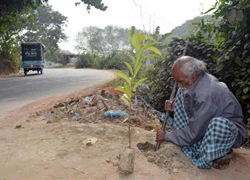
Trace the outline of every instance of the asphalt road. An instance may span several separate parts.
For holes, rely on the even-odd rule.
[[[115,77],[113,73],[108,71],[101,70],[83,69],[44,69],[43,75],[35,73],[37,72],[30,71],[27,76],[14,77],[4,78],[0,78],[0,113],[4,113],[8,110],[11,110],[22,105],[42,99],[54,96],[58,96],[65,95],[71,93],[90,87],[94,85],[99,85],[104,83],[114,78]]]

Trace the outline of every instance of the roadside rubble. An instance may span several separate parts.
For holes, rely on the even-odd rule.
[[[72,97],[66,101],[55,104],[52,108],[45,112],[38,112],[37,115],[41,117],[47,124],[54,123],[61,121],[76,121],[80,123],[111,123],[123,126],[128,124],[132,127],[137,127],[142,128],[148,131],[155,131],[161,128],[161,125],[159,117],[159,113],[155,114],[144,101],[137,100],[130,109],[120,98],[122,94],[112,87],[98,89],[86,96],[78,97]],[[181,169],[187,169],[190,165],[190,161],[185,157],[183,161],[183,156],[179,148],[172,144],[163,144],[161,149],[157,152],[154,151],[154,145],[150,142],[137,143],[137,148],[144,154],[148,162],[155,164],[161,168],[167,169],[170,174],[177,173]],[[85,137],[82,143],[85,146],[91,146],[99,140],[95,137]],[[169,157],[164,159],[163,156]]]
[[[37,115],[42,117],[48,124],[57,122],[62,120],[67,121],[77,121],[80,123],[114,123],[119,124],[128,123],[132,126],[140,127],[150,131],[154,131],[160,127],[160,121],[156,114],[152,113],[147,107],[144,102],[140,101],[133,105],[131,110],[120,98],[121,94],[118,90],[117,92],[113,87],[98,89],[92,93],[86,96],[80,97],[71,97],[69,100],[55,104],[49,111],[43,112],[37,112]]]

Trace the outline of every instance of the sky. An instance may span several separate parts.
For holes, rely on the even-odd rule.
[[[64,16],[68,17],[68,22],[64,32],[69,37],[67,41],[59,43],[59,47],[64,50],[68,50],[74,53],[75,39],[77,33],[81,31],[84,27],[91,26],[96,26],[102,28],[109,25],[117,26],[127,28],[134,26],[138,29],[143,30],[147,32],[152,32],[159,25],[161,34],[168,33],[174,28],[183,24],[187,20],[193,19],[195,17],[200,16],[202,12],[204,12],[212,7],[216,0],[101,0],[109,8],[105,11],[101,11],[94,8],[91,9],[90,14],[86,10],[86,6],[83,5],[75,6],[75,2],[79,2],[81,0],[49,0],[49,3],[54,11],[58,11]]]

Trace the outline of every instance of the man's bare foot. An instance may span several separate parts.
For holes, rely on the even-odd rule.
[[[232,149],[229,153],[224,156],[213,161],[213,168],[223,170],[223,169],[227,169],[228,168],[232,158],[232,151],[233,153]]]

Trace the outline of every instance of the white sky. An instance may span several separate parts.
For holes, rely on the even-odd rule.
[[[96,26],[102,28],[108,25],[111,25],[129,28],[129,27],[134,26],[138,29],[141,29],[146,31],[151,32],[158,26],[160,26],[160,32],[163,34],[171,31],[174,27],[179,26],[186,21],[198,16],[203,12],[204,12],[212,7],[216,0],[103,0],[102,2],[109,7],[106,11],[102,11],[94,9],[93,7],[89,14],[85,9],[85,5],[81,5],[76,7],[74,2],[78,2],[81,0],[49,0],[49,4],[52,5],[53,10],[58,11],[65,16],[68,17],[68,25],[65,29],[65,33],[70,37],[67,42],[60,43],[60,48],[74,52],[74,41],[76,34],[82,30],[82,28],[89,26]]]

